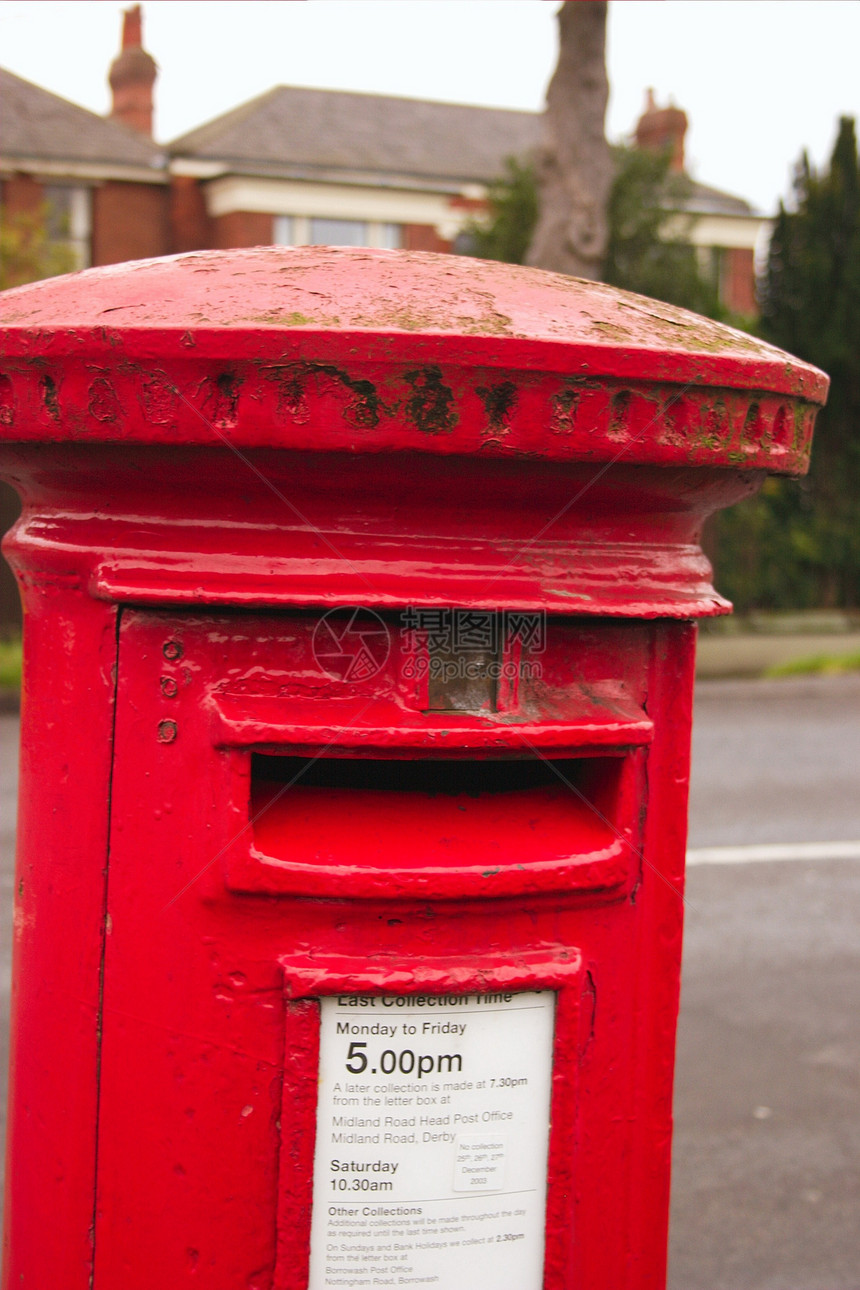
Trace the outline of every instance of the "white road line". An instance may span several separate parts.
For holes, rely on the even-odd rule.
[[[838,859],[860,860],[860,841],[822,842],[790,844],[758,844],[694,848],[687,851],[687,865],[716,864],[738,864],[752,862],[833,860]]]

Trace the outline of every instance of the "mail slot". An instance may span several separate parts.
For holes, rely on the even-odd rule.
[[[6,543],[27,608],[6,1246],[7,1284],[103,1290],[196,1286],[210,1290],[330,1290],[337,1285],[436,1285],[441,1290],[642,1290],[664,1284],[675,1022],[678,1004],[695,618],[726,611],[698,542],[705,516],[754,490],[766,471],[803,472],[824,375],[750,338],[671,308],[592,283],[457,258],[348,249],[260,248],[152,261],[31,285],[4,296],[0,463],[23,497],[23,516]]]
[[[558,878],[561,864],[614,851],[624,822],[616,809],[622,758],[534,758],[505,761],[339,759],[321,758],[308,770],[302,757],[253,757],[251,809],[254,849],[271,864],[312,866],[324,871],[327,882],[347,866],[356,866],[355,837],[361,837],[365,845],[361,866],[379,880],[396,871],[402,883],[409,874],[457,875],[459,890],[476,874],[484,879],[515,871],[520,874],[552,866]],[[625,805],[632,806],[637,798],[630,792]],[[603,801],[600,816],[590,808]]]

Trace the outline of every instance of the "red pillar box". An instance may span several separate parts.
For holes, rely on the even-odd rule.
[[[674,1040],[679,984],[694,618],[725,612],[697,540],[707,514],[754,491],[765,472],[802,473],[826,377],[757,341],[669,307],[598,285],[519,268],[415,253],[276,248],[200,254],[93,271],[7,293],[1,382],[3,470],[24,496],[24,515],[6,544],[27,605],[6,1260],[9,1287],[112,1290],[331,1290],[335,1287],[433,1285],[439,1290],[617,1290],[664,1282]]]

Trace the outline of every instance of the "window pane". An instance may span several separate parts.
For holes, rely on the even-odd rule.
[[[311,218],[310,223],[310,243],[317,245],[364,246],[368,243],[368,233],[367,224],[362,221],[316,218]]]
[[[45,230],[48,240],[52,245],[68,248],[73,261],[70,268],[84,268],[90,264],[91,194],[89,188],[63,184],[46,184],[44,188],[45,210]]]
[[[294,234],[292,217],[287,215],[278,215],[274,217],[273,228],[273,243],[276,245],[294,245]]]
[[[402,232],[402,227],[400,224],[388,223],[381,224],[381,247],[388,249],[400,249],[403,243]]]
[[[68,242],[71,237],[71,209],[73,188],[63,185],[44,185],[44,195],[46,206],[46,230],[49,240],[53,242]]]

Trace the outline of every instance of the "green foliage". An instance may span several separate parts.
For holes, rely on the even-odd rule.
[[[523,263],[538,219],[537,184],[534,169],[529,163],[522,163],[513,157],[508,157],[505,164],[506,174],[489,188],[487,200],[488,217],[481,221],[473,221],[466,230],[467,252],[480,258],[511,263]]]
[[[46,206],[34,214],[20,213],[10,216],[4,212],[0,232],[0,290],[72,271],[77,267],[74,251],[68,244],[51,242],[46,231],[50,212]]]
[[[687,240],[694,218],[678,214],[690,192],[690,180],[669,170],[669,154],[657,154],[633,148],[614,147],[615,174],[608,206],[609,239],[603,277],[606,282],[715,317],[725,317],[715,285],[701,272],[694,249]],[[469,253],[487,259],[524,263],[539,213],[537,182],[533,165],[508,157],[505,175],[489,188],[487,217],[468,226],[465,243]]]
[[[0,688],[20,688],[22,667],[22,643],[20,637],[8,640],[0,639]]]
[[[852,671],[860,670],[860,652],[838,654],[827,653],[794,660],[784,664],[774,665],[766,669],[763,675],[769,678],[804,675],[839,675]]]
[[[828,405],[818,416],[810,476],[800,483],[770,481],[764,494],[720,517],[716,526],[716,553],[721,587],[741,609],[779,607],[854,607],[860,604],[860,164],[853,120],[843,117],[828,170],[818,175],[803,155],[796,171],[792,209],[779,205],[762,292],[762,333],[769,340],[825,370],[832,377]]]
[[[691,183],[687,176],[669,171],[670,154],[616,146],[614,150],[615,176],[610,195],[608,212],[609,238],[603,278],[607,283],[677,305],[714,318],[723,317],[725,312],[719,302],[716,284],[703,275],[689,237],[695,217],[679,214],[691,193]]]

